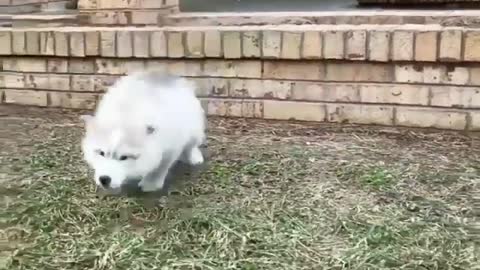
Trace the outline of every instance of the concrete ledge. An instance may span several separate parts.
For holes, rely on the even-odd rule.
[[[348,24],[352,25],[369,24],[388,24],[393,25],[416,24],[420,25],[429,24],[436,24],[444,26],[455,26],[476,27],[480,26],[478,19],[480,11],[478,10],[396,10],[388,9],[390,10],[368,10],[346,11],[302,12],[252,12],[244,13],[240,12],[232,13],[220,13],[216,12],[206,13],[177,13],[162,17],[160,21],[161,25],[178,26],[233,26],[264,25],[274,25],[291,24],[295,25]]]
[[[81,18],[77,25],[113,26],[117,25],[188,26],[250,26],[283,25],[335,25],[339,24],[346,25],[377,24],[384,25],[399,25],[412,24],[417,25],[434,24],[444,26],[459,26],[477,29],[480,25],[478,19],[480,11],[474,10],[441,11],[397,10],[369,10],[326,12],[265,12],[233,13],[179,13],[178,6],[172,5],[159,8],[88,9],[80,9]],[[43,13],[34,16],[40,18],[44,21],[53,18]],[[65,1],[50,3],[48,5],[64,5]],[[41,10],[45,11],[45,8],[39,8],[36,12]]]

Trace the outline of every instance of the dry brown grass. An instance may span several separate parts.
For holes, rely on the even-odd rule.
[[[479,265],[478,252],[475,248],[475,237],[469,228],[474,222],[474,193],[478,188],[478,141],[458,134],[390,129],[319,125],[307,125],[254,121],[211,119],[208,151],[210,155],[208,168],[201,172],[198,181],[185,183],[160,204],[151,205],[151,200],[132,197],[97,197],[79,150],[80,127],[74,117],[58,116],[42,119],[5,120],[0,123],[0,129],[5,129],[5,121],[19,121],[25,123],[25,134],[15,139],[28,138],[29,144],[5,148],[3,159],[5,180],[0,191],[3,196],[0,235],[2,239],[0,269],[141,269],[473,269]],[[16,144],[13,138],[8,144]]]

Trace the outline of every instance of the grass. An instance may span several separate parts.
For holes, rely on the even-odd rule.
[[[445,133],[386,132],[379,129],[322,127],[218,119],[212,121],[209,141],[210,165],[200,174],[198,182],[188,183],[160,203],[151,204],[151,199],[124,197],[98,197],[89,178],[90,174],[82,160],[78,144],[82,129],[70,120],[43,123],[33,131],[39,135],[27,149],[31,155],[11,152],[5,161],[13,168],[21,168],[21,177],[5,182],[0,190],[3,196],[0,237],[0,269],[214,269],[475,269],[479,264],[475,241],[467,226],[473,222],[473,192],[478,172],[476,165],[480,151],[471,148],[471,140],[460,135]]]

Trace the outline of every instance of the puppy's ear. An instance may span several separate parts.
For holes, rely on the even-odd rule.
[[[153,126],[149,125],[147,125],[146,130],[146,134],[149,135],[153,134],[156,130]]]
[[[80,118],[84,123],[86,129],[88,130],[92,128],[94,120],[94,117],[91,115],[81,115]]]
[[[84,124],[88,124],[88,122],[90,122],[93,118],[93,116],[91,115],[82,115],[81,114],[80,119],[86,123]]]

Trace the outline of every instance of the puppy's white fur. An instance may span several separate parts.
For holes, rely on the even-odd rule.
[[[101,185],[100,176],[108,176],[111,180],[108,189],[119,189],[128,178],[143,178],[139,184],[143,191],[152,191],[162,188],[168,171],[177,160],[182,159],[194,165],[202,163],[204,159],[199,147],[205,140],[205,114],[200,102],[195,95],[195,86],[183,78],[170,76],[156,71],[147,71],[133,74],[119,79],[107,92],[99,103],[94,116],[83,116],[86,126],[86,132],[82,142],[82,148],[85,160],[95,170],[95,180],[97,185]]]

